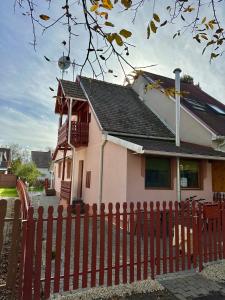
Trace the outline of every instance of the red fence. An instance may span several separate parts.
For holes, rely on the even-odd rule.
[[[24,224],[23,230],[24,234],[25,261],[22,294],[22,299],[32,299],[32,293],[35,299],[39,299],[42,292],[45,299],[49,298],[50,294],[74,289],[99,286],[104,285],[108,286],[145,279],[161,274],[169,273],[198,267],[201,272],[203,263],[204,262],[225,258],[225,207],[224,202],[209,206],[205,206],[187,203],[158,203],[150,202],[142,205],[130,203],[129,207],[125,202],[121,207],[118,202],[114,209],[111,203],[105,208],[103,203],[98,214],[96,204],[91,207],[86,205],[84,214],[81,214],[79,205],[75,208],[69,206],[66,212],[61,205],[55,213],[53,207],[49,207],[47,212],[43,213],[43,208],[39,207],[38,212],[34,215],[33,207],[28,209],[28,220]]]
[[[17,182],[16,186],[20,201],[21,201],[21,213],[22,217],[24,220],[27,219],[28,210],[31,204],[30,202],[30,198],[25,184],[22,180],[18,179]]]

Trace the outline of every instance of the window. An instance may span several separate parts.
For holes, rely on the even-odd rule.
[[[58,178],[61,178],[62,164],[62,162],[59,162],[58,165]]]
[[[86,174],[86,188],[90,188],[91,178],[91,171],[87,171]]]
[[[67,160],[67,179],[70,179],[71,177],[71,164],[72,164],[71,160]]]
[[[171,168],[170,159],[168,158],[164,158],[148,157],[146,158],[145,173],[145,187],[148,188],[166,188],[170,189],[171,187]]]
[[[225,115],[225,111],[215,105],[209,104],[208,104],[214,111],[220,114]]]
[[[200,162],[195,160],[181,160],[180,163],[180,170],[181,184],[181,188],[200,188]]]

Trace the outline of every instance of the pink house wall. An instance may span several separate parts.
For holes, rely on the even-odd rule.
[[[130,150],[127,153],[127,202],[134,202],[141,201],[139,202],[148,201],[172,201],[176,200],[176,160],[174,157],[172,160],[172,189],[170,190],[149,189],[145,189],[145,178],[142,169],[143,167],[142,156],[133,154]],[[200,198],[203,198],[211,202],[213,198],[211,174],[211,165],[206,159],[203,163],[203,190],[181,190],[181,200],[185,200],[186,198],[191,196],[196,195]]]

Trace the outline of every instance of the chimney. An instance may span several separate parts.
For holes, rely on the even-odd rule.
[[[181,69],[177,68],[172,72],[175,74],[175,89],[176,109],[176,146],[180,147],[180,77]]]

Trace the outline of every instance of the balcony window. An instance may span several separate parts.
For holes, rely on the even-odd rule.
[[[171,187],[171,163],[169,158],[164,158],[148,157],[146,158],[145,173],[145,188],[170,189]]]

